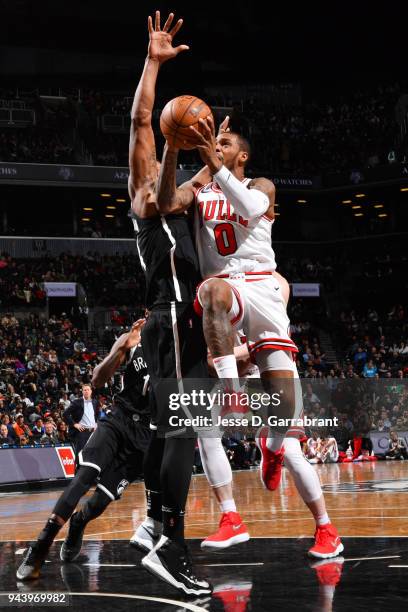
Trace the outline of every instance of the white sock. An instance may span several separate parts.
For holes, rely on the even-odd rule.
[[[235,500],[233,499],[228,499],[230,500],[225,500],[221,502],[220,503],[220,508],[223,513],[226,512],[236,512],[236,507]]]
[[[316,525],[319,526],[325,525],[331,522],[330,521],[327,511],[325,514],[315,517]]]
[[[147,516],[144,520],[142,524],[144,526],[151,529],[155,535],[161,534],[163,529],[163,527],[162,523],[157,521],[152,518]]]
[[[273,433],[273,437],[268,437],[266,441],[266,445],[269,450],[275,452],[279,451],[283,445],[283,441],[285,437],[285,434],[278,433],[276,432],[271,432]]]

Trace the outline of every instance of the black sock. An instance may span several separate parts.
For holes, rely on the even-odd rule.
[[[59,524],[53,519],[48,519],[48,520],[44,528],[39,535],[37,541],[41,547],[48,548],[51,546],[56,536],[62,527],[63,526]]]
[[[162,497],[161,492],[145,489],[146,496],[147,510],[147,516],[153,519],[158,522],[163,522],[162,513]]]
[[[173,509],[168,507],[162,506],[163,526],[163,535],[181,544],[184,544],[184,510],[177,509]]]

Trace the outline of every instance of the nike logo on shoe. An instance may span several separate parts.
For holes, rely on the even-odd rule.
[[[232,525],[232,529],[234,530],[238,530],[242,525],[242,523],[238,525]]]

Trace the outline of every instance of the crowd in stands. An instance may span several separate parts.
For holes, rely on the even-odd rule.
[[[89,305],[96,306],[109,306],[113,303],[133,305],[139,304],[143,301],[144,279],[136,252],[123,255],[102,255],[96,252],[90,252],[84,256],[73,255],[68,253],[55,256],[47,256],[39,258],[15,259],[4,253],[0,255],[0,306],[7,308],[14,306],[44,306],[46,296],[42,283],[47,282],[76,282],[82,284],[86,289]]]
[[[238,127],[250,140],[253,148],[252,169],[257,172],[273,172],[314,175],[329,172],[350,172],[383,164],[407,161],[408,152],[403,145],[395,145],[398,132],[395,108],[404,88],[400,83],[367,87],[364,91],[350,90],[329,100],[306,97],[300,106],[278,106],[251,97],[241,100],[241,108],[235,114]],[[69,163],[73,153],[69,146],[64,146],[61,136],[65,131],[59,127],[63,118],[63,126],[75,115],[78,120],[79,132],[89,152],[84,162],[103,165],[127,165],[128,137],[124,134],[107,134],[102,131],[101,117],[105,114],[129,116],[131,99],[128,95],[97,91],[86,91],[74,102],[50,109],[41,104],[42,124],[46,126],[53,122],[54,134],[52,139],[22,130],[0,134],[0,161],[41,161]],[[55,125],[59,130],[59,136],[55,135]],[[190,161],[198,160],[193,153]]]
[[[62,135],[49,128],[25,128],[16,130],[4,129],[0,131],[0,161],[9,162],[32,163],[41,163],[72,164],[77,163],[73,148],[64,140]]]
[[[11,314],[1,314],[0,319],[0,423],[7,427],[7,432],[2,428],[0,432],[0,446],[6,443],[6,438],[18,445],[25,445],[37,442],[42,444],[47,443],[67,442],[67,428],[62,416],[65,409],[80,392],[81,384],[91,380],[93,369],[98,360],[96,347],[85,341],[80,330],[75,328],[71,320],[65,316],[58,318],[52,315],[47,321],[34,314],[18,319]],[[100,417],[104,417],[106,408],[105,397],[100,395],[99,400]]]

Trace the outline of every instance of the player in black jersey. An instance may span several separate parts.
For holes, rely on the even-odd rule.
[[[195,290],[199,277],[199,267],[186,214],[160,216],[156,207],[156,184],[158,173],[154,135],[151,124],[157,76],[161,65],[189,48],[185,45],[172,47],[173,38],[183,24],[181,19],[172,27],[174,15],[170,14],[162,30],[160,24],[160,13],[156,12],[154,25],[151,18],[148,19],[149,45],[143,72],[136,91],[131,112],[131,126],[129,152],[129,192],[132,204],[132,214],[141,264],[146,276],[146,304],[150,313],[142,335],[143,347],[157,407],[156,423],[165,430],[169,415],[168,398],[159,392],[163,379],[174,379],[180,382],[182,378],[207,378],[206,347],[202,331],[202,325],[193,310]],[[200,580],[194,575],[184,539],[184,514],[193,465],[195,438],[153,435],[147,456],[161,459],[160,490],[147,490],[148,504],[156,509],[155,522],[163,528],[163,533],[158,543],[141,562],[145,568],[186,594],[207,594],[211,590],[207,582]],[[192,181],[200,185],[209,180],[209,172],[204,168]]]
[[[149,379],[140,341],[140,332],[145,320],[141,319],[134,324],[129,332],[121,335],[114,344],[109,354],[94,370],[92,382],[95,387],[102,387],[120,366],[126,362],[122,390],[115,395],[111,412],[106,421],[99,421],[96,429],[81,452],[79,468],[76,475],[57,502],[51,515],[35,543],[30,546],[17,572],[17,579],[28,580],[39,577],[40,571],[54,538],[65,523],[71,517],[68,534],[61,547],[60,556],[62,561],[72,561],[79,555],[84,531],[88,522],[100,516],[111,502],[120,498],[125,488],[143,472],[143,458],[151,436],[149,427],[150,415],[150,393],[148,393]],[[73,513],[80,499],[96,482],[96,488],[94,493],[74,515]]]

